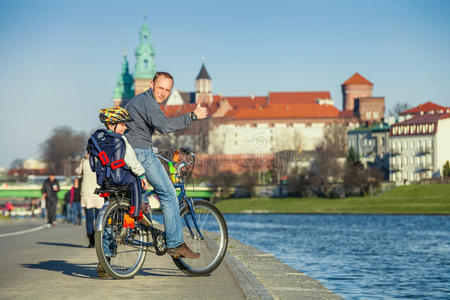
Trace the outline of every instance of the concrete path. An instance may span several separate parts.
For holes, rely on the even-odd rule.
[[[236,240],[230,240],[229,254],[219,268],[208,277],[188,277],[177,268],[168,255],[160,257],[149,252],[143,268],[133,280],[107,280],[97,278],[96,273],[97,258],[94,249],[85,248],[88,242],[85,236],[85,228],[67,224],[59,224],[55,227],[30,231],[44,224],[42,220],[21,222],[17,221],[0,223],[0,252],[2,256],[0,263],[0,299],[78,299],[82,298],[93,299],[132,299],[143,298],[160,299],[339,299],[318,282],[283,264],[270,255],[263,253]],[[9,233],[23,231],[23,234],[5,235]]]

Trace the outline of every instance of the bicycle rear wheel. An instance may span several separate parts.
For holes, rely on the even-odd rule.
[[[187,205],[183,207],[180,213],[183,229],[184,240],[191,250],[200,253],[200,257],[196,259],[180,258],[172,258],[174,262],[180,270],[189,275],[194,276],[201,276],[209,274],[219,266],[225,255],[228,242],[228,232],[226,223],[220,211],[212,204],[204,200],[194,200],[192,204],[198,228],[197,231],[193,218],[194,216]]]
[[[140,270],[145,260],[147,247],[141,244],[148,242],[148,233],[138,225],[134,228],[124,227],[124,218],[129,210],[129,202],[125,200],[112,200],[106,209],[102,221],[102,230],[95,232],[95,246],[98,259],[104,270],[114,279],[126,279],[133,278],[136,273]]]

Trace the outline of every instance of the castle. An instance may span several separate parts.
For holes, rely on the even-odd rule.
[[[203,131],[186,133],[186,136],[207,135],[207,143],[203,152],[214,154],[272,154],[281,150],[312,151],[323,139],[326,128],[338,123],[348,128],[355,128],[362,124],[371,124],[383,121],[385,112],[385,97],[373,97],[373,83],[358,73],[356,73],[342,83],[343,110],[337,109],[329,91],[315,91],[271,92],[267,95],[259,96],[252,95],[240,97],[213,94],[212,79],[203,63],[195,80],[195,92],[180,91],[174,88],[168,100],[160,107],[169,118],[194,110],[198,102],[208,108],[209,119],[208,124],[202,125]],[[134,96],[147,90],[156,71],[154,56],[154,49],[151,43],[149,26],[144,21],[139,34],[139,44],[135,52],[136,60],[134,76],[130,73],[126,52],[123,58],[122,67],[114,93],[113,100],[115,104],[124,105]],[[194,139],[186,138],[185,143],[194,143]]]

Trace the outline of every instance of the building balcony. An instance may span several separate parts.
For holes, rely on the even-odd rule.
[[[425,166],[416,171],[418,172],[422,172],[422,173],[430,171],[433,171],[433,167],[431,166]]]
[[[418,152],[418,155],[424,155],[431,154],[435,151],[431,148],[422,148],[424,149],[420,149]]]
[[[402,154],[401,150],[393,149],[392,148],[390,152],[391,156],[395,156],[400,155]]]

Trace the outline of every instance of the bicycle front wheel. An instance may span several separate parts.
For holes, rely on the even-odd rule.
[[[173,258],[174,262],[180,270],[189,275],[194,276],[201,276],[209,274],[219,266],[225,255],[228,242],[228,232],[226,223],[222,214],[213,204],[204,200],[194,200],[192,203],[194,213],[192,213],[188,205],[184,206],[180,212],[182,222],[184,239],[189,248],[194,251],[200,253],[200,257],[196,259],[180,258]]]
[[[140,270],[145,260],[147,247],[142,244],[148,242],[148,233],[137,225],[135,228],[129,228],[133,226],[124,225],[125,216],[129,210],[129,202],[125,200],[112,200],[106,209],[102,222],[102,230],[95,232],[95,246],[98,259],[106,273],[115,279],[126,279],[133,278],[136,273]]]

